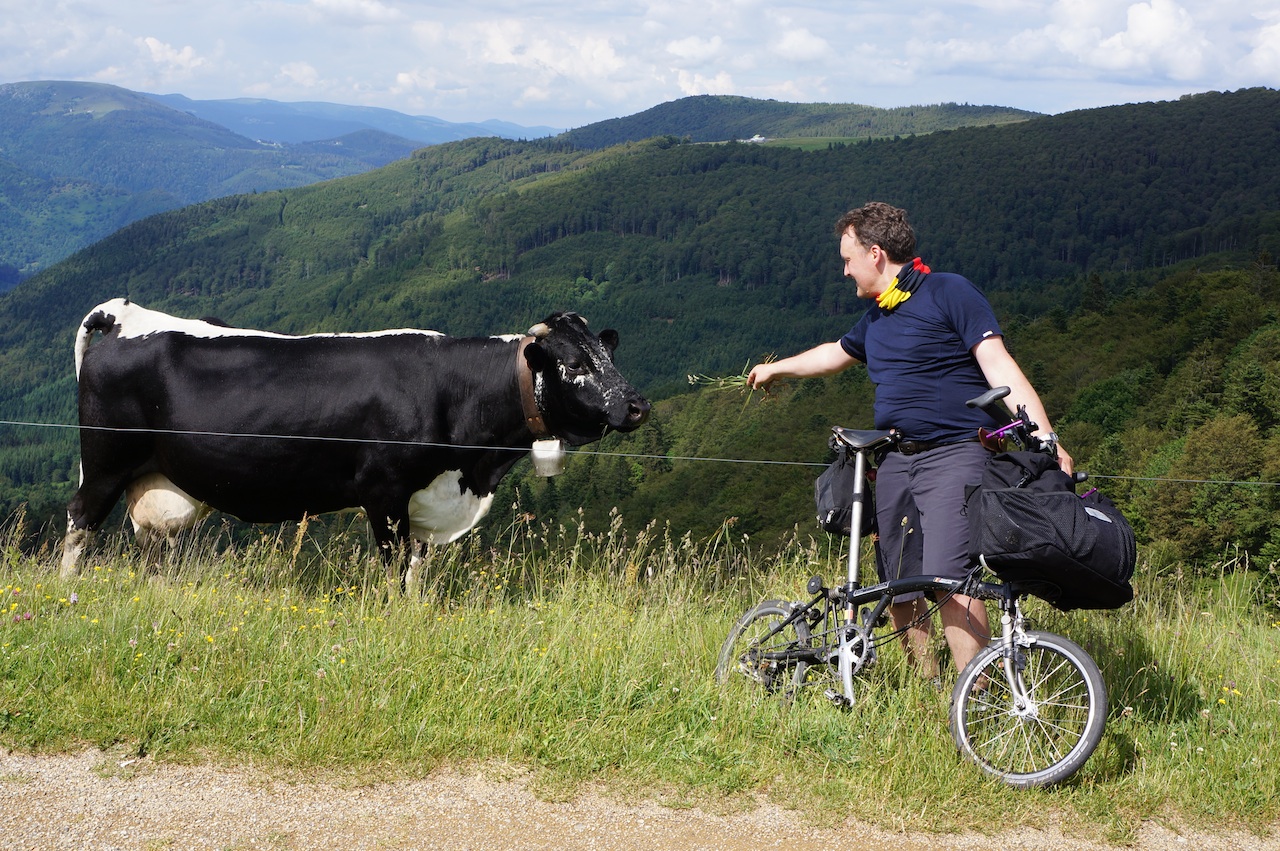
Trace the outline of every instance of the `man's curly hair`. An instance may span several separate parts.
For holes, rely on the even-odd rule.
[[[908,222],[905,211],[882,202],[870,202],[861,207],[845,213],[838,220],[835,228],[837,236],[843,237],[852,227],[857,242],[866,249],[878,244],[893,262],[906,263],[915,256],[916,240],[914,230]]]

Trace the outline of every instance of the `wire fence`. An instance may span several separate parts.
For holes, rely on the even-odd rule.
[[[58,430],[97,431],[127,434],[146,434],[172,436],[252,439],[381,445],[527,453],[528,448],[474,444],[447,443],[418,440],[264,433],[226,432],[222,431],[110,427],[14,420],[0,420],[0,426]],[[792,461],[624,452],[582,448],[572,449],[570,454],[640,460],[655,460],[669,462],[824,468],[828,464],[821,462]],[[1178,484],[1280,487],[1280,482],[1245,480],[1200,479],[1114,475],[1089,472],[1090,479]]]

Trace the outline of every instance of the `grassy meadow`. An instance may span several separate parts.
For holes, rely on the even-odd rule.
[[[500,546],[484,546],[475,537],[435,553],[420,594],[392,595],[359,524],[335,531],[303,523],[244,541],[213,525],[179,550],[163,569],[151,568],[125,536],[100,538],[80,579],[60,581],[55,552],[22,552],[17,518],[0,538],[0,746],[29,752],[60,752],[94,746],[167,760],[248,764],[287,776],[325,777],[352,784],[423,775],[442,765],[525,777],[539,796],[566,799],[589,784],[623,800],[652,795],[670,806],[732,811],[766,798],[831,826],[852,815],[890,828],[949,832],[1056,824],[1078,837],[1123,843],[1151,815],[1172,826],[1236,827],[1266,835],[1280,827],[1280,758],[1274,744],[1280,708],[1280,617],[1264,603],[1263,586],[1275,576],[1224,558],[1215,581],[1192,583],[1171,566],[1140,568],[1136,602],[1119,612],[1060,613],[1034,603],[1035,626],[1063,633],[1085,646],[1102,667],[1112,697],[1107,734],[1084,770],[1058,788],[1018,791],[994,782],[959,760],[946,728],[947,694],[915,678],[893,645],[863,682],[862,702],[847,713],[814,696],[787,707],[736,684],[720,689],[712,677],[718,647],[737,614],[761,597],[797,597],[811,573],[839,576],[844,563],[836,542],[801,535],[777,552],[759,552],[731,527],[702,542],[652,528],[631,536],[620,530],[549,529],[513,510]]]

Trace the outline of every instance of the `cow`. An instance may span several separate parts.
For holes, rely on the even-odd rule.
[[[630,432],[646,422],[651,404],[622,377],[612,361],[619,334],[610,329],[593,336],[582,316],[557,311],[522,335],[461,338],[416,329],[292,336],[170,316],[118,298],[93,307],[80,325],[73,350],[78,384],[81,455],[80,485],[69,504],[61,575],[74,578],[90,534],[99,529],[124,493],[138,538],[158,535],[169,539],[214,509],[253,523],[277,523],[351,508],[364,511],[391,578],[399,577],[398,558],[416,543],[448,543],[465,534],[488,513],[498,482],[540,440],[561,440],[572,447],[587,444],[611,431]]]

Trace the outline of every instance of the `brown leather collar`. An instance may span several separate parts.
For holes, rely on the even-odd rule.
[[[546,425],[536,399],[534,390],[533,373],[524,356],[525,349],[536,339],[532,336],[525,336],[520,341],[516,356],[516,366],[522,406],[526,424],[537,440],[545,439],[552,436]]]

